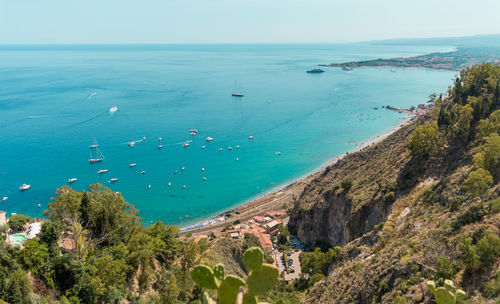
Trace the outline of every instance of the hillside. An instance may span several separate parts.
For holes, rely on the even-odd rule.
[[[500,198],[500,67],[486,64],[462,71],[450,91],[450,97],[445,100],[438,99],[433,112],[397,132],[382,142],[347,157],[329,168],[304,189],[291,212],[290,230],[306,243],[323,247],[343,246],[340,258],[330,266],[325,278],[317,283],[307,294],[307,303],[388,303],[432,303],[432,297],[425,285],[426,280],[436,280],[439,285],[445,279],[450,279],[467,292],[470,301],[477,303],[492,302],[500,295],[500,277],[498,273],[500,250]]]

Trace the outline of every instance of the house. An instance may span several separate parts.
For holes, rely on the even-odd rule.
[[[239,229],[233,229],[226,231],[229,237],[233,239],[239,239],[242,234],[242,231]]]
[[[263,233],[260,233],[259,236],[259,241],[264,252],[268,253],[269,255],[272,251],[272,242],[267,234]]]
[[[273,235],[277,233],[280,223],[276,220],[272,220],[272,221],[264,225],[264,227],[269,234]]]
[[[261,216],[254,216],[253,219],[256,223],[263,223],[265,222],[265,218]]]
[[[6,211],[0,211],[0,226],[2,225],[6,225],[7,223],[6,215]]]

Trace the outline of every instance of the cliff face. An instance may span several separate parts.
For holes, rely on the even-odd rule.
[[[366,148],[359,152],[348,155],[340,161],[326,169],[322,174],[318,174],[306,188],[297,200],[291,213],[289,225],[291,231],[297,235],[303,242],[313,245],[327,244],[331,246],[344,245],[350,241],[374,229],[375,225],[384,221],[390,213],[392,204],[397,196],[405,187],[398,185],[399,176],[409,157],[405,145],[411,130],[407,125],[380,143]]]

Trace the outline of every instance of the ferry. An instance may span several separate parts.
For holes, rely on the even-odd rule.
[[[31,185],[27,184],[22,184],[19,188],[20,191],[25,191],[30,189],[31,187]]]
[[[106,169],[102,169],[96,172],[99,174],[102,174],[107,172],[110,170]]]
[[[319,68],[314,68],[306,71],[308,72],[306,73],[321,73],[325,72],[325,71]]]
[[[69,178],[68,181],[68,183],[72,183],[78,180],[77,178]]]

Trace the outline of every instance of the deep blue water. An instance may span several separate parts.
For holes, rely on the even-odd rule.
[[[58,187],[67,183],[69,177],[80,179],[71,186],[81,191],[91,183],[100,182],[123,194],[126,200],[140,209],[140,214],[147,222],[156,220],[183,225],[244,202],[307,173],[332,158],[353,149],[357,144],[390,129],[405,116],[382,108],[382,104],[405,108],[425,101],[429,93],[446,91],[454,73],[424,70],[358,69],[348,72],[329,67],[323,74],[306,74],[306,70],[322,63],[416,55],[436,51],[446,51],[451,47],[354,44],[326,45],[232,45],[0,46],[0,197],[9,196],[8,200],[0,204],[0,209],[39,217]],[[103,163],[88,164],[89,147],[95,136],[106,159]],[[242,90],[246,97],[239,99],[230,96],[234,89]],[[33,185],[29,191],[19,193],[18,188],[23,182]],[[126,143],[143,137],[147,139],[130,149]],[[158,137],[162,137],[164,148],[157,150]],[[188,132],[193,128],[199,129],[198,135],[193,137]],[[109,169],[108,173],[101,175],[95,173],[100,169]],[[106,181],[113,177],[120,179],[112,185]],[[191,139],[190,147],[184,148],[181,143]],[[118,111],[111,115],[108,110],[117,105]],[[206,145],[204,138],[213,137],[214,141]],[[129,163],[137,163],[136,168],[129,168]],[[240,149],[227,150],[228,146],[236,147]]]

